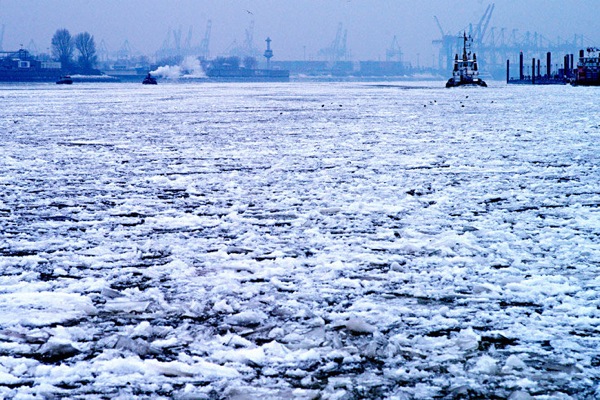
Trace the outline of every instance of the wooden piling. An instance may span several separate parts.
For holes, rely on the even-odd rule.
[[[519,79],[522,81],[524,78],[524,66],[523,53],[521,50],[519,57]]]

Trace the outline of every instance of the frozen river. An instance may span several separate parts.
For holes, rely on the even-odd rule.
[[[488,89],[444,89],[443,82],[409,83],[160,84],[152,88],[141,84],[1,85],[0,93],[0,398],[39,398],[318,399],[424,399],[437,398],[586,399],[600,397],[600,107],[597,88],[507,86],[493,81]]]

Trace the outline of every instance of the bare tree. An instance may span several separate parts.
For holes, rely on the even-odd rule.
[[[56,31],[53,37],[51,42],[52,48],[52,54],[54,58],[61,62],[62,68],[67,68],[71,65],[73,56],[74,48],[74,44],[71,35],[68,30],[63,28]]]
[[[94,39],[92,35],[87,32],[83,32],[76,35],[74,39],[75,46],[79,52],[79,65],[83,70],[88,71],[94,68],[96,64],[97,60],[97,53]]]

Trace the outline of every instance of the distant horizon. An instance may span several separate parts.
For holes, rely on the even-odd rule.
[[[402,54],[402,61],[414,66],[427,67],[436,65],[439,49],[433,42],[441,38],[440,28],[446,34],[457,34],[480,22],[492,1],[465,0],[458,3],[442,0],[415,3],[411,1],[361,0],[300,0],[292,3],[263,0],[224,0],[217,2],[201,0],[177,0],[169,2],[168,9],[161,0],[103,0],[101,8],[93,0],[0,0],[0,33],[4,32],[1,44],[2,51],[17,51],[21,46],[36,54],[49,53],[51,37],[57,29],[67,28],[73,35],[85,31],[94,36],[97,47],[105,47],[109,54],[115,54],[127,44],[132,55],[145,55],[151,58],[169,42],[173,47],[177,37],[182,47],[188,41],[192,47],[198,46],[206,34],[211,20],[209,58],[228,55],[229,51],[250,37],[260,55],[266,48],[264,41],[268,36],[272,39],[273,61],[322,61],[327,59],[323,51],[334,44],[337,35],[347,36],[348,59],[354,61],[384,61],[395,37]],[[511,37],[541,36],[545,42],[572,41],[575,35],[582,35],[585,47],[600,44],[600,27],[595,21],[600,2],[593,0],[573,0],[567,5],[560,1],[531,0],[525,3],[515,0],[497,1],[488,25],[487,36],[507,40]],[[437,15],[440,25],[434,20]]]

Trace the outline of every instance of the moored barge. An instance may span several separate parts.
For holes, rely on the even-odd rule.
[[[41,61],[32,56],[29,50],[21,49],[17,51],[6,51],[0,52],[0,82],[53,82],[58,80],[63,73],[61,67],[61,63],[49,61]]]
[[[585,51],[580,49],[579,58],[575,72],[575,78],[572,85],[581,86],[600,86],[600,49],[592,47],[589,47]]]

